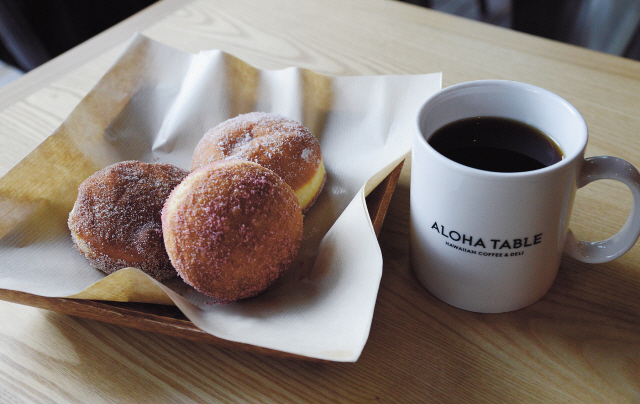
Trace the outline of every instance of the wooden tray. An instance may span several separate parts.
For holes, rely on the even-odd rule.
[[[45,297],[22,292],[0,289],[0,300],[26,305],[74,316],[167,335],[171,336],[210,344],[225,348],[231,348],[282,357],[304,359],[308,358],[256,346],[234,342],[218,338],[201,330],[188,320],[177,307],[173,306],[138,303],[127,303],[117,302]],[[397,183],[404,163],[400,163],[366,198],[367,205],[376,235],[380,232],[391,198]]]

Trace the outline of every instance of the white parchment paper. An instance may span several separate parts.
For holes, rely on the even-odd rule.
[[[368,337],[382,270],[382,256],[365,206],[365,193],[379,183],[410,151],[413,126],[419,105],[441,87],[441,74],[357,77],[329,77],[294,67],[281,70],[259,70],[217,49],[190,55],[137,34],[109,71],[51,136],[0,180],[0,287],[46,296],[175,303],[194,324],[217,337],[315,358],[339,361],[357,361]],[[78,184],[98,169],[122,160],[171,163],[188,170],[194,148],[208,129],[229,118],[251,111],[275,112],[304,123],[320,141],[328,178],[321,196],[305,217],[304,239],[299,253],[290,270],[266,294],[226,305],[209,305],[208,300],[179,281],[170,281],[162,285],[132,268],[107,277],[91,267],[73,246],[65,223],[76,197]]]

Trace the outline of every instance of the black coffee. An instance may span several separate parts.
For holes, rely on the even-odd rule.
[[[428,142],[433,148],[446,157],[465,166],[487,171],[502,172],[520,172],[536,170],[555,164],[563,158],[562,151],[556,143],[540,130],[528,124],[512,119],[493,117],[471,117],[452,122],[437,130],[430,138]]]

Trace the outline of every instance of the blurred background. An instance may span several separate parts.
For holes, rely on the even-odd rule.
[[[632,59],[640,60],[640,0],[398,0],[471,19]],[[152,4],[158,0],[0,0],[0,86],[7,83]]]
[[[531,34],[619,56],[640,60],[640,0],[405,0],[406,2],[473,19]]]

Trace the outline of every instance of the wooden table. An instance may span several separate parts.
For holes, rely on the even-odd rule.
[[[315,363],[242,352],[60,314],[0,301],[0,401],[11,403],[34,402],[177,402],[451,402],[562,402],[609,403],[640,402],[640,248],[636,247],[620,259],[607,264],[588,265],[566,258],[552,290],[539,302],[521,311],[494,315],[469,313],[446,305],[422,289],[411,272],[408,257],[408,213],[410,164],[406,164],[379,238],[385,265],[370,337],[358,363]],[[494,78],[518,80],[548,88],[569,100],[583,113],[592,133],[587,155],[616,155],[640,166],[640,63],[577,48],[392,1],[370,0],[263,0],[165,0],[31,72],[0,91],[0,173],[2,175],[52,132],[105,72],[134,31],[186,51],[220,48],[260,68],[281,68],[294,65],[333,75],[413,74],[443,71],[443,86],[470,80]],[[616,183],[600,182],[579,191],[572,221],[574,232],[583,239],[598,240],[613,234],[624,222],[631,203],[630,193]]]

